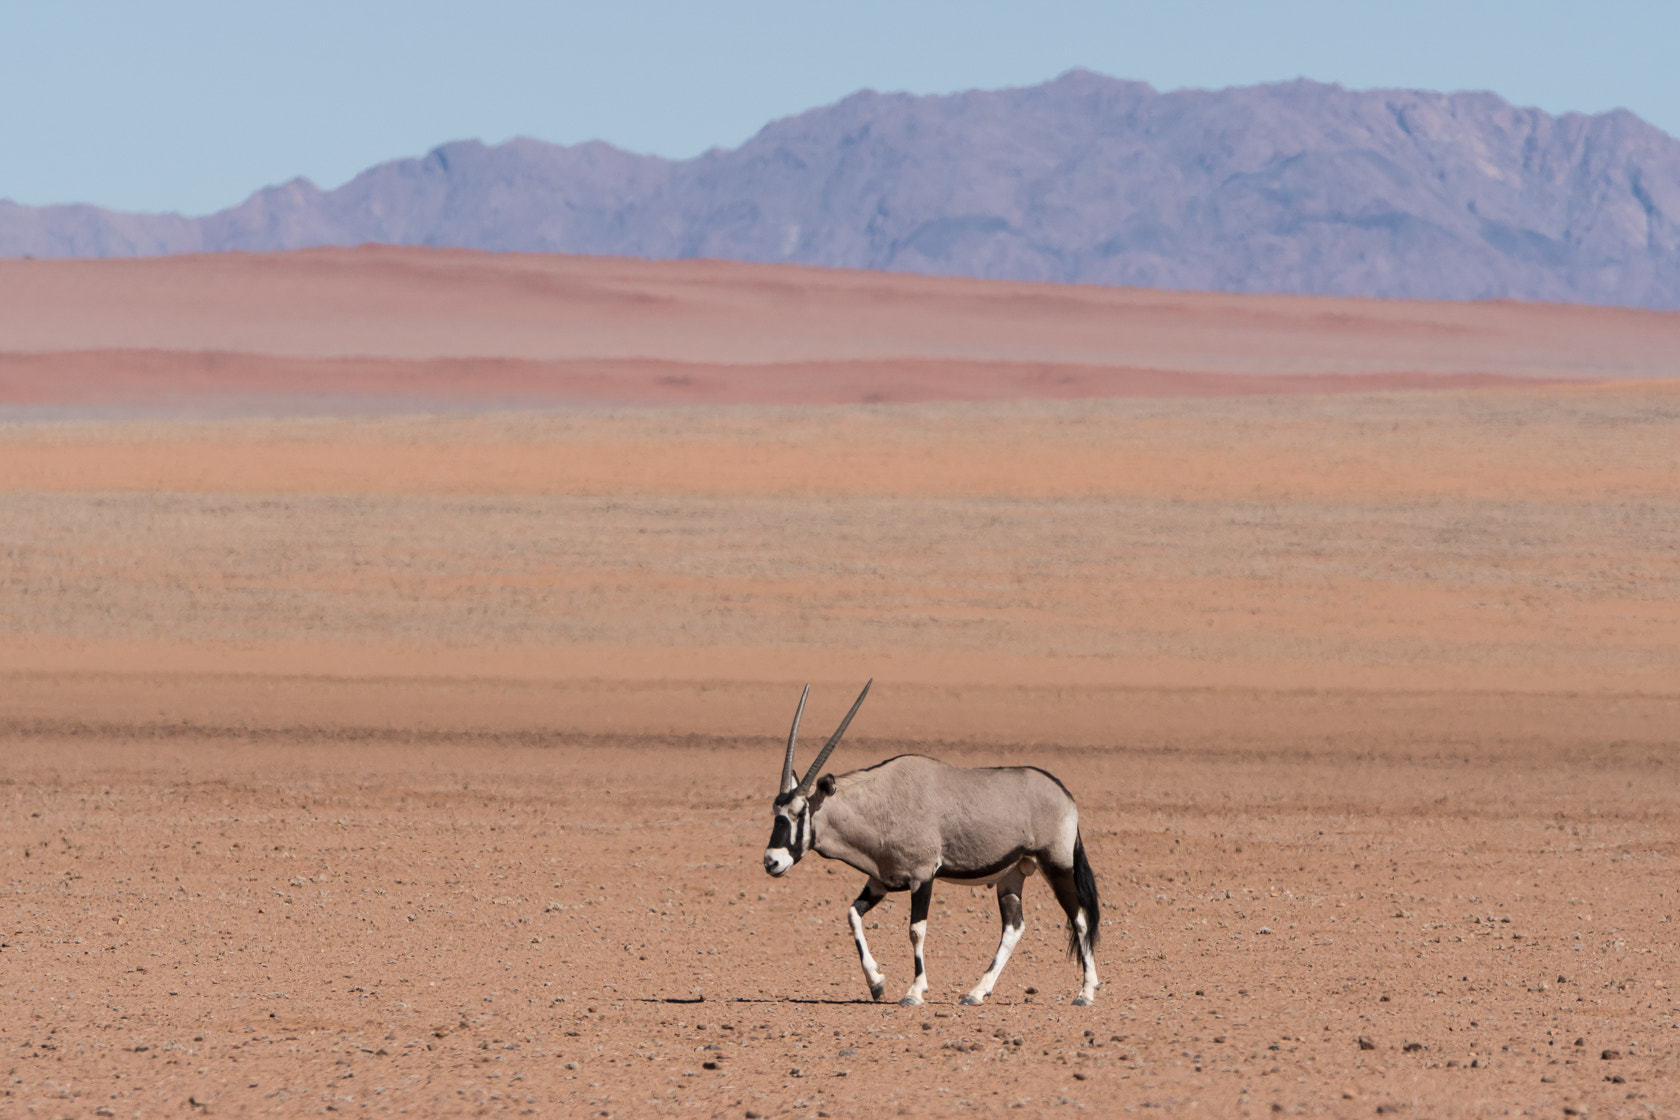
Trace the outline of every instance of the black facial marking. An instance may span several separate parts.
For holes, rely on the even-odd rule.
[[[768,847],[773,849],[778,848],[792,849],[793,845],[792,823],[787,817],[779,815],[774,818],[771,838]]]

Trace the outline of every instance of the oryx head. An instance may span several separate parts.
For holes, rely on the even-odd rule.
[[[801,781],[795,779],[794,758],[800,722],[809,692],[809,684],[804,688],[789,734],[778,796],[774,801],[772,833],[763,860],[766,871],[773,876],[780,876],[798,862],[812,845],[811,814],[822,795],[812,798],[813,788],[822,767],[839,742],[872,685],[872,678],[865,686],[847,714],[814,761]]]

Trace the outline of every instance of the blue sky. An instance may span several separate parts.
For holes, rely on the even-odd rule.
[[[1628,108],[1672,134],[1680,134],[1680,3],[1643,0],[1364,3],[1359,0],[1158,0],[1154,3],[876,2],[541,3],[493,0],[454,4],[295,0],[286,4],[0,0],[5,16],[0,45],[0,197],[34,205],[81,200],[115,208],[202,213],[236,203],[254,189],[302,174],[329,188],[374,163],[467,137],[496,142],[521,134],[568,144],[598,137],[628,149],[676,157],[740,143],[767,122],[869,88],[927,93],[1036,83],[1078,66],[1167,88],[1243,85],[1303,76],[1359,88],[1485,89],[1554,112]]]

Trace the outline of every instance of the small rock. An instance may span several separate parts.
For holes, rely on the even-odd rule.
[[[1365,1036],[1359,1036],[1358,1041],[1359,1049],[1363,1051],[1370,1051],[1375,1049],[1376,1045],[1372,1040]]]
[[[1420,1051],[1424,1049],[1423,1044],[1416,1042],[1408,1042],[1403,1045],[1403,1052],[1412,1053]]]
[[[1601,1060],[1619,1060],[1622,1056],[1621,1051],[1613,1049],[1606,1049],[1601,1052]]]
[[[1607,1075],[1604,1079],[1604,1081],[1616,1084],[1625,1084],[1626,1080],[1624,1076],[1620,1075]]]

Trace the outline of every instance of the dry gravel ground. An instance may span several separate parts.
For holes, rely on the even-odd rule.
[[[1380,733],[1301,743],[1293,732],[1325,702],[1302,697],[1272,706],[1274,744],[1233,749],[1199,735],[1211,721],[1185,710],[1178,742],[1032,752],[1076,790],[1106,907],[1099,1005],[1070,1007],[1077,977],[1043,885],[1028,882],[1029,931],[994,997],[981,1009],[954,1006],[995,945],[996,913],[989,893],[945,885],[936,891],[930,938],[931,1003],[917,1010],[870,1003],[841,917],[860,877],[814,857],[777,882],[758,868],[777,762],[775,741],[363,737],[349,742],[321,734],[11,736],[4,802],[8,896],[0,1009],[7,1113],[46,1116],[348,1112],[861,1116],[1059,1110],[1345,1115],[1666,1115],[1676,1089],[1675,818],[1671,729],[1679,712],[1579,703],[1573,715],[1604,724],[1418,744]],[[871,914],[871,937],[895,987],[910,979],[902,898]],[[941,756],[980,765],[1018,757],[998,747],[941,743]],[[862,738],[841,753],[856,764],[914,745]]]
[[[19,425],[0,431],[0,816],[6,865],[0,946],[0,1113],[49,1117],[315,1110],[725,1116],[1090,1110],[1357,1115],[1667,1115],[1678,1102],[1674,943],[1680,655],[1680,398],[1661,385],[1433,394],[377,420]],[[880,680],[833,767],[914,749],[973,764],[1037,762],[1074,788],[1106,905],[1099,1005],[1068,1007],[1076,977],[1041,883],[1028,883],[1029,934],[985,1008],[954,1007],[996,944],[992,901],[964,888],[936,891],[929,960],[936,1002],[917,1010],[868,1003],[842,916],[859,877],[816,860],[773,882],[760,869],[778,748],[801,681],[817,681],[806,726],[831,725],[869,674]],[[894,988],[909,981],[903,900],[875,911],[871,936]]]

